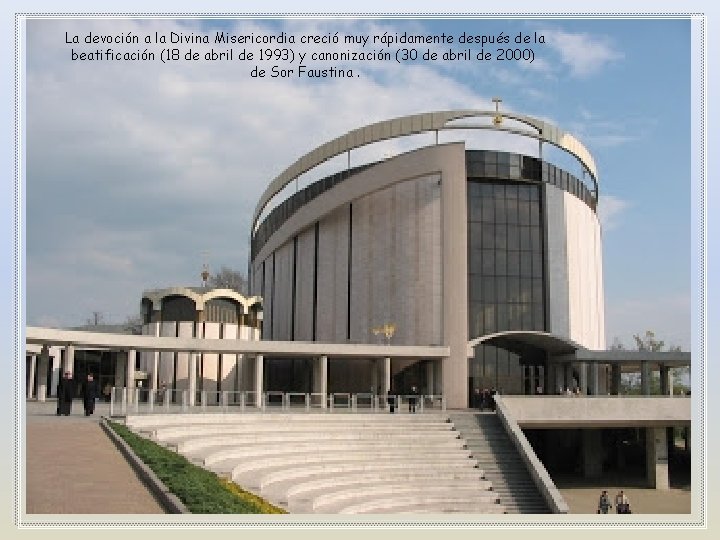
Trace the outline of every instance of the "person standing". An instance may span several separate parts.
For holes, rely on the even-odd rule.
[[[629,505],[629,501],[628,497],[624,494],[624,490],[620,490],[617,494],[615,498],[616,514],[629,514],[630,512]]]
[[[95,401],[98,394],[97,382],[95,381],[92,373],[88,373],[87,378],[83,385],[82,391],[83,395],[83,400],[85,412],[85,417],[93,414],[95,406]]]
[[[75,393],[75,386],[70,371],[64,373],[63,378],[58,383],[57,392],[58,406],[57,415],[63,415],[67,416],[71,414],[72,403]]]
[[[413,385],[410,390],[409,403],[409,413],[416,413],[416,409],[417,401],[419,393],[417,387]]]
[[[598,505],[598,509],[597,513],[607,514],[609,509],[612,507],[609,497],[607,493],[607,490],[603,490],[599,499]]]

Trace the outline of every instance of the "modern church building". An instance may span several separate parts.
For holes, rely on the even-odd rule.
[[[388,120],[356,129],[309,152],[272,180],[257,205],[253,220],[250,291],[264,299],[263,339],[339,343],[391,343],[397,345],[443,345],[450,348],[449,358],[393,361],[392,384],[401,392],[416,384],[427,394],[445,394],[451,407],[466,407],[473,388],[495,387],[507,394],[528,394],[580,386],[584,393],[606,393],[612,383],[611,370],[596,363],[568,362],[576,352],[605,350],[601,229],[597,214],[598,176],[593,157],[575,137],[540,119],[504,112],[461,110],[421,114]],[[364,145],[428,132],[437,142],[376,162],[345,169],[316,181],[265,211],[274,196],[329,159],[348,154]],[[437,143],[439,132],[455,129],[504,132],[538,141],[536,156],[472,148],[465,142]],[[376,361],[359,359],[332,360],[327,391],[365,392],[377,387]],[[267,384],[275,390],[300,390],[312,377],[295,367],[296,379],[281,376],[292,360],[266,360]],[[577,176],[542,159],[544,148],[557,147],[577,161]],[[291,387],[274,387],[282,381]]]

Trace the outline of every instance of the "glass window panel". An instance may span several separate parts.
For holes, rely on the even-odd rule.
[[[521,304],[520,307],[521,321],[521,325],[522,329],[531,330],[533,329],[533,324],[532,317],[531,308],[530,304]]]
[[[468,285],[471,304],[473,302],[482,301],[482,290],[480,278],[480,274],[469,274],[469,281]]]
[[[518,196],[518,185],[516,184],[510,184],[505,186],[506,188],[506,198],[508,199],[517,200]]]
[[[497,176],[503,178],[508,178],[510,175],[510,166],[505,164],[498,164],[497,167]]]
[[[484,334],[493,333],[496,331],[495,314],[495,305],[483,305],[484,323],[483,332]]]
[[[475,303],[471,303],[470,323],[469,328],[469,332],[470,336],[477,337],[484,334],[484,312],[481,304]]]
[[[542,256],[541,252],[532,252],[532,273],[533,277],[543,277],[543,265]]]
[[[531,201],[529,204],[529,224],[534,225],[541,226],[540,219],[540,206],[539,201]]]
[[[482,260],[482,251],[479,249],[471,248],[469,254],[469,267],[471,273],[479,273],[481,268]]]
[[[484,355],[484,371],[485,377],[494,377],[496,373],[497,355],[496,348],[488,346],[485,346],[486,351]]]
[[[482,276],[482,293],[483,301],[487,304],[491,303],[495,303],[495,277]]]
[[[564,191],[568,191],[568,185],[567,174],[565,171],[561,171],[560,174],[560,186]]]
[[[539,186],[533,185],[534,186],[530,186],[529,195],[529,200],[534,201],[538,201],[539,199]]]
[[[542,181],[544,182],[548,182],[549,180],[548,164],[544,161],[542,164]]]
[[[488,163],[497,163],[498,156],[498,152],[489,151],[485,151],[485,161]]]
[[[533,304],[532,309],[533,329],[541,331],[545,329],[544,323],[544,319],[543,306],[540,304]]]
[[[521,176],[521,172],[520,167],[511,165],[510,168],[510,177],[514,179],[519,179]]]
[[[469,233],[469,242],[471,249],[480,249],[481,245],[482,232],[485,224],[481,224],[480,222],[470,222],[468,227]]]
[[[496,269],[496,275],[507,275],[507,252],[503,250],[497,250],[495,255]]]
[[[522,329],[521,327],[520,312],[520,304],[508,304],[508,330],[518,330]]]
[[[469,197],[478,197],[481,195],[480,190],[480,184],[477,182],[468,182],[468,191]]]
[[[518,251],[507,251],[507,262],[508,270],[507,274],[510,276],[518,276],[520,272],[520,259]]]
[[[506,214],[506,201],[501,198],[495,198],[495,219],[496,223],[507,223]]]
[[[481,208],[482,210],[481,200],[478,198],[469,197],[468,200],[468,219],[471,221],[481,221]]]
[[[507,292],[507,278],[504,276],[498,276],[496,279],[496,300],[499,304],[504,303],[508,301]]]
[[[530,199],[530,191],[532,190],[532,186],[526,185],[519,185],[518,188],[518,197],[520,201],[529,201]]]
[[[542,244],[540,231],[542,230],[538,227],[531,227],[530,230],[531,237],[532,249],[536,251],[542,251]]]
[[[530,215],[530,203],[521,201],[518,206],[519,214],[519,223],[522,225],[530,225],[531,220]]]
[[[497,164],[493,163],[485,163],[484,168],[485,176],[492,178],[495,178],[497,175]]]
[[[520,158],[521,156],[517,154],[509,154],[509,161],[510,165],[517,166],[521,165],[520,164]]]
[[[507,223],[518,224],[518,204],[517,200],[513,199],[508,199],[505,201],[507,206],[506,215]]]
[[[497,304],[497,331],[501,331],[508,330],[508,309],[507,304]]]
[[[502,224],[495,225],[495,248],[499,250],[503,250],[507,249],[507,226]]]
[[[504,164],[509,165],[510,161],[510,157],[509,153],[503,152],[498,152],[497,155],[497,160],[498,164]]]
[[[525,303],[530,303],[532,300],[532,280],[529,278],[520,278],[520,297],[519,301]]]
[[[532,276],[532,261],[531,252],[520,252],[520,275],[523,277],[528,277],[528,278]]]
[[[480,183],[480,196],[483,198],[489,197],[493,197],[494,193],[494,186],[490,183]]]
[[[482,247],[486,249],[493,249],[495,246],[496,233],[495,235],[496,226],[491,223],[483,223],[481,232],[482,234]]]
[[[495,272],[495,251],[491,249],[483,249],[482,252],[482,273],[485,275],[493,275]]]
[[[543,280],[535,277],[532,281],[533,288],[532,289],[532,302],[538,305],[542,305],[543,301]]]
[[[504,198],[505,196],[505,187],[507,187],[503,184],[494,184],[494,196],[497,198]]]
[[[519,227],[515,225],[510,225],[510,223],[507,227],[507,250],[519,250],[520,248]]]
[[[495,207],[493,198],[481,198],[482,214],[482,220],[486,222],[495,222]]]
[[[520,282],[519,278],[515,277],[507,277],[507,297],[509,302],[518,302],[520,295]]]
[[[520,235],[520,249],[526,251],[532,250],[532,246],[531,227],[519,227]]]

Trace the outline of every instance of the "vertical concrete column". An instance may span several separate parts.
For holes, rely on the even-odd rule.
[[[429,395],[434,395],[435,393],[434,369],[435,365],[435,360],[430,360],[426,362],[426,372],[427,390],[426,390]]]
[[[30,357],[30,365],[28,370],[28,374],[27,387],[26,386],[27,393],[26,398],[31,398],[35,397],[34,393],[35,387],[35,378],[37,359],[37,355],[33,353]]]
[[[579,378],[578,385],[583,395],[588,395],[588,380],[587,367],[588,367],[586,362],[580,362],[578,365]]]
[[[651,376],[650,365],[648,361],[641,361],[640,366],[641,388],[641,395],[650,395],[650,384]]]
[[[327,365],[328,357],[324,355],[317,359],[318,375],[318,392],[323,395],[321,396],[322,402],[321,407],[326,409],[327,399]]]
[[[51,371],[51,386],[47,391],[47,395],[57,395],[57,389],[59,382],[62,377],[62,353],[58,347],[52,347],[51,365],[49,368]]]
[[[387,396],[391,386],[391,360],[388,356],[383,359],[383,394]]]
[[[565,387],[564,376],[564,368],[562,365],[555,363],[553,365],[555,372],[555,386],[554,391],[558,391],[563,392]]]
[[[125,386],[124,381],[125,378],[124,375],[127,371],[125,367],[127,362],[127,353],[120,351],[113,351],[110,353],[115,355],[115,374],[114,379],[113,386],[120,387]]]
[[[136,367],[137,351],[133,349],[129,349],[126,354],[126,381],[126,386],[127,390],[128,402],[134,394],[133,390],[135,389],[135,371]]]
[[[64,363],[62,371],[65,372],[69,372],[74,376],[74,357],[75,347],[72,345],[65,345],[65,352]]]
[[[573,371],[571,363],[564,363],[564,385],[563,389],[567,387],[572,389],[573,385]]]
[[[589,479],[600,478],[602,474],[603,451],[601,430],[597,429],[582,429],[583,460],[584,476]]]
[[[36,393],[38,401],[45,402],[48,393],[46,385],[47,383],[47,377],[49,366],[49,348],[47,345],[43,345],[41,351],[38,369],[37,386],[37,393]]]
[[[160,363],[160,352],[152,352],[152,359],[153,362],[152,367],[152,374],[150,380],[150,390],[157,390],[158,386]]]
[[[665,366],[660,366],[660,376],[661,394],[673,396],[673,384],[674,384],[672,371],[669,367]]]
[[[257,354],[255,360],[255,387],[254,389],[256,393],[256,407],[261,408],[262,404],[263,385],[264,369],[264,359],[263,355]]]
[[[599,381],[599,373],[600,367],[597,362],[594,362],[589,365],[590,374],[589,375],[589,385],[588,394],[591,394],[595,396],[599,395],[599,388],[600,390]]]
[[[613,395],[619,395],[621,386],[621,365],[614,363],[611,367],[611,386],[610,393]]]
[[[535,383],[535,366],[531,365],[525,367],[525,376],[529,382],[528,387],[529,385],[529,394],[533,396],[536,392]]]
[[[442,300],[443,304],[442,323],[442,333],[444,344],[450,348],[450,356],[442,361],[442,376],[443,390],[449,408],[466,408],[468,401],[468,368],[467,353],[468,331],[468,285],[467,272],[468,264],[467,231],[468,227],[467,214],[467,176],[465,160],[465,150],[463,145],[457,145],[438,149],[443,153],[438,161],[441,165],[441,235],[441,244],[443,265],[442,278]]]
[[[234,391],[239,392],[245,390],[245,382],[243,378],[244,370],[244,354],[237,354],[236,357],[235,383]]]
[[[196,402],[197,380],[197,365],[198,353],[194,352],[190,352],[188,356],[189,360],[188,375],[188,405],[192,407]]]
[[[668,460],[667,445],[667,431],[665,427],[655,427],[653,428],[646,428],[646,458],[648,486],[660,490],[669,490]]]

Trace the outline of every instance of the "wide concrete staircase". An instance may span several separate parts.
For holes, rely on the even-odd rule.
[[[528,514],[551,513],[545,501],[535,485],[522,459],[496,414],[488,412],[475,414],[467,413],[450,414],[450,419],[465,441],[472,456],[478,463],[478,467],[485,471],[485,478],[492,483],[493,491],[498,494],[501,503],[509,514]]]
[[[292,513],[346,514],[373,513],[455,513],[499,514],[507,512],[468,448],[445,414],[390,415],[365,413],[360,414],[247,413],[243,414],[192,414],[127,416],[126,423],[130,429],[178,452],[197,464],[231,479],[238,484]]]

